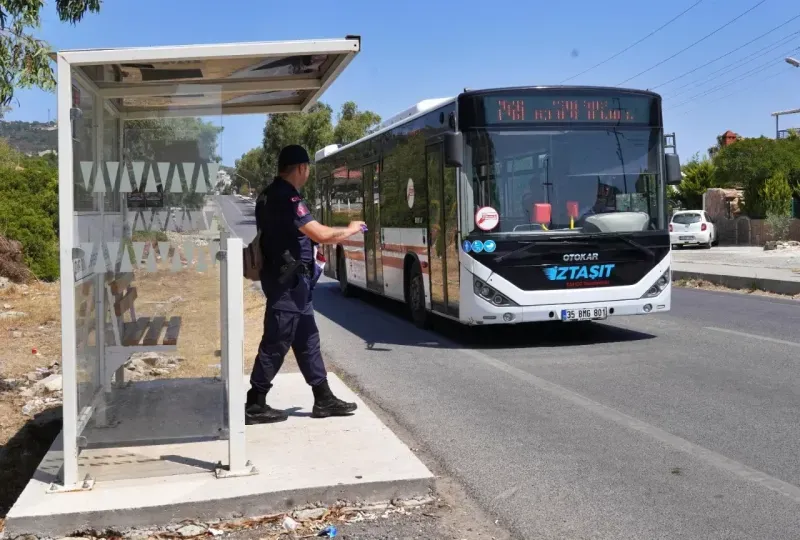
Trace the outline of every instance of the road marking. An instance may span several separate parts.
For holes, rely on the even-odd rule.
[[[800,488],[717,453],[621,412],[592,400],[584,396],[482,353],[471,349],[458,349],[458,351],[470,356],[477,360],[526,382],[557,397],[561,398],[622,426],[647,435],[678,450],[686,453],[719,469],[727,471],[741,478],[761,485],[800,504]]]
[[[796,342],[778,339],[765,336],[757,335],[738,331],[714,327],[705,327],[705,329],[739,336],[747,338],[758,339],[764,341],[797,347],[800,347],[800,343]]]

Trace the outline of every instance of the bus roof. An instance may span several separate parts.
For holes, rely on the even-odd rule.
[[[444,105],[456,101],[456,97],[426,99],[390,117],[379,125],[375,131],[347,145],[341,146],[335,144],[327,146],[316,152],[314,157],[315,161],[323,159],[370,139]],[[612,87],[577,85],[555,85],[551,86],[526,86],[495,88],[472,90],[466,88],[462,95],[488,95],[492,94],[526,90],[578,90],[588,92],[610,92],[614,93],[648,95],[661,100],[661,96],[654,92],[646,90]]]
[[[436,98],[423,100],[408,108],[392,116],[380,124],[375,131],[353,142],[343,146],[333,145],[328,145],[315,153],[315,161],[322,159],[351,147],[364,141],[377,136],[397,126],[412,120],[442,106],[455,101],[456,97],[450,97],[446,98]]]

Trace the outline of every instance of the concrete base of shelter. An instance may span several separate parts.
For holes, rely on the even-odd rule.
[[[279,374],[269,398],[271,406],[289,411],[287,422],[247,427],[247,457],[259,471],[256,475],[217,479],[213,472],[216,462],[227,462],[227,442],[207,436],[215,429],[222,407],[222,393],[215,390],[213,382],[200,380],[194,384],[195,398],[185,410],[178,407],[176,397],[192,389],[191,380],[168,380],[134,383],[122,391],[130,395],[120,397],[127,406],[115,408],[111,430],[100,440],[88,434],[89,446],[80,453],[81,474],[88,472],[97,480],[91,490],[67,493],[47,493],[62,463],[60,435],[7,517],[5,534],[12,538],[21,534],[55,537],[90,529],[149,527],[182,521],[262,515],[288,510],[309,503],[333,504],[341,500],[371,502],[424,495],[433,487],[433,475],[425,466],[338,377],[329,374],[330,386],[340,398],[358,403],[359,410],[351,417],[320,419],[311,418],[312,393],[300,374]],[[175,430],[165,429],[165,422],[157,422],[164,435],[181,434],[185,427],[202,425],[203,416],[211,424],[203,429],[207,437],[176,443],[174,436],[165,439],[169,444],[160,444],[157,436],[148,445],[113,447],[114,431],[130,440],[131,431],[145,430],[141,414],[159,410],[159,401],[170,409],[169,422]]]

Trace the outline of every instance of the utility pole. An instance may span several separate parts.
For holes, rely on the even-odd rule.
[[[674,132],[672,133],[664,135],[664,146],[665,150],[670,149],[672,150],[672,153],[677,153],[676,142],[676,137]]]

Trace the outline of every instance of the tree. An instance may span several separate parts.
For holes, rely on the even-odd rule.
[[[765,181],[759,193],[765,211],[767,216],[773,215],[778,216],[789,216],[791,209],[792,189],[787,178],[787,174],[782,171],[778,171]]]
[[[125,156],[132,161],[165,161],[165,159],[158,157],[162,147],[169,144],[183,141],[196,142],[199,161],[220,163],[221,159],[218,153],[218,138],[224,128],[194,117],[182,117],[169,119],[125,121]],[[203,206],[203,193],[185,192],[181,194],[166,193],[166,205],[188,208],[198,208]],[[167,156],[166,161],[177,161],[181,160]],[[214,185],[208,186],[213,189]]]
[[[39,87],[46,90],[53,90],[55,86],[55,79],[49,56],[50,46],[45,42],[36,38],[31,34],[31,30],[39,28],[41,23],[41,11],[45,3],[43,0],[0,0],[0,106],[6,106],[12,101],[15,88]],[[81,20],[87,12],[97,13],[100,9],[101,0],[55,0],[56,10],[61,21],[75,24]]]
[[[334,139],[337,144],[344,145],[353,142],[366,135],[370,129],[376,126],[381,120],[380,116],[370,111],[359,111],[355,102],[349,101],[342,105],[342,109],[338,116],[336,125],[334,131]]]
[[[715,174],[719,185],[733,185],[742,186],[744,193],[744,205],[746,213],[751,217],[764,217],[767,212],[763,195],[765,183],[777,173],[782,173],[790,178],[790,182],[796,178],[794,171],[800,169],[800,137],[790,137],[778,140],[761,137],[741,140],[722,148],[714,158]]]
[[[702,208],[703,194],[709,189],[716,187],[724,187],[719,182],[715,174],[714,164],[708,159],[704,158],[700,158],[699,154],[695,154],[692,159],[683,165],[682,170],[684,176],[674,196],[681,202],[681,206],[690,209],[697,209]]]
[[[232,180],[232,187],[241,193],[241,189],[244,185],[248,185],[252,190],[263,184],[265,179],[261,169],[261,164],[263,151],[263,147],[257,147],[248,151],[235,161],[235,168]]]
[[[332,108],[325,103],[316,103],[307,113],[270,115],[265,125],[260,164],[260,170],[264,183],[258,187],[259,190],[277,174],[277,159],[281,148],[289,144],[301,144],[306,148],[312,158],[317,151],[332,143],[343,145],[365,136],[370,128],[380,121],[380,117],[371,111],[358,111],[356,104],[348,101],[341,108],[335,129],[332,122]],[[316,176],[313,165],[309,180],[304,188],[304,195],[308,201],[317,201]]]

